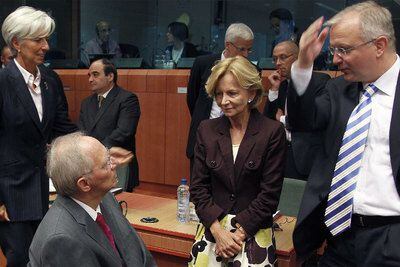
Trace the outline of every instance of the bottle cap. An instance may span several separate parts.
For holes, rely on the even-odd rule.
[[[184,185],[188,184],[187,183],[187,179],[186,178],[182,178],[181,180],[181,184]]]

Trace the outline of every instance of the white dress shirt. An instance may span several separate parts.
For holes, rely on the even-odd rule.
[[[26,70],[18,63],[16,59],[14,59],[14,61],[17,67],[21,73],[23,77],[29,91],[31,95],[37,111],[40,121],[42,121],[43,115],[43,110],[41,92],[40,81],[41,83],[41,75],[39,70],[37,67],[37,73],[36,77],[32,74]]]
[[[389,134],[394,100],[400,67],[400,60],[398,54],[395,63],[380,77],[373,84],[379,89],[371,98],[371,109],[372,107],[371,119],[366,146],[364,151],[359,174],[356,178],[357,180],[355,191],[353,197],[353,212],[357,214],[368,215],[393,216],[400,215],[400,197],[396,189],[394,177],[391,164],[390,153]],[[299,69],[296,64],[293,64],[291,74],[294,85],[298,94],[302,95],[305,91],[311,78],[312,68],[305,70]]]
[[[291,142],[291,134],[289,130],[287,130],[286,125],[287,106],[287,99],[285,99],[285,106],[284,115],[280,116],[279,120],[283,125],[285,128],[286,137],[287,141]],[[277,100],[279,96],[279,90],[269,90],[268,93],[268,100],[271,102]],[[289,83],[289,80],[288,81]]]
[[[215,99],[214,97],[211,110],[210,115],[210,119],[221,117],[223,114],[222,110],[217,104]],[[222,51],[221,57],[221,61],[225,59],[224,53]]]
[[[101,210],[99,204],[96,209],[97,210],[95,210],[86,204],[76,199],[71,197],[72,200],[74,201],[83,208],[94,221],[96,221],[98,212],[99,213],[101,213]]]

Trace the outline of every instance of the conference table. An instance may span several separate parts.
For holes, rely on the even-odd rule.
[[[127,218],[142,238],[144,242],[153,255],[159,267],[174,267],[187,266],[190,250],[193,243],[197,226],[197,222],[179,223],[176,219],[176,200],[172,199],[134,193],[129,193],[123,192],[115,197],[120,201],[125,201],[128,207],[122,206]],[[281,230],[275,232],[277,251],[278,267],[292,267],[296,266],[296,256],[292,240],[292,235],[296,220],[296,218],[282,215],[274,221],[280,226]],[[140,220],[146,217],[158,218],[156,223],[147,223]]]

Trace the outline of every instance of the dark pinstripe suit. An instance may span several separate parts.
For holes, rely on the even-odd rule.
[[[72,124],[68,118],[63,89],[59,87],[58,82],[55,78],[54,73],[44,67],[40,66],[41,78],[41,91],[43,111],[43,118],[41,122],[35,106],[22,75],[13,61],[8,64],[6,68],[0,71],[0,203],[4,203],[12,223],[0,223],[0,244],[3,250],[7,255],[8,249],[15,245],[19,248],[23,247],[19,242],[12,230],[5,228],[16,222],[36,221],[41,220],[48,209],[48,178],[45,171],[46,145],[56,136],[75,131],[76,127]],[[27,250],[21,255],[14,255],[19,258],[27,256]],[[31,242],[27,240],[20,242]],[[9,243],[15,241],[14,245]]]

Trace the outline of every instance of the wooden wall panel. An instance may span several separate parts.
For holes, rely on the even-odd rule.
[[[178,87],[185,88],[187,87],[189,76],[189,70],[170,70],[167,74],[167,93],[166,116],[166,125],[165,138],[166,142],[165,173],[165,184],[178,186],[180,183],[180,179],[184,177],[189,178],[190,168],[190,163],[186,156],[186,149],[188,132],[190,124],[190,117],[186,102],[187,93],[178,93]]]
[[[152,70],[147,73],[147,86],[146,91],[149,92],[157,92],[161,93],[162,92],[166,92],[166,77],[168,70],[156,69],[158,70]]]
[[[164,184],[165,158],[165,120],[166,98],[165,93],[136,93],[139,99],[141,110],[141,115],[136,135],[136,139],[137,155],[139,163],[140,180],[142,181],[158,183]]]
[[[144,69],[135,69],[133,70],[129,70],[128,77],[128,83],[126,89],[133,92],[146,92],[147,90],[147,76],[148,70]]]
[[[80,70],[76,70],[76,79],[75,84],[77,92],[78,91],[90,90],[89,86],[88,77],[88,70],[86,69],[78,69]]]
[[[186,102],[186,94],[171,94],[167,93],[166,120],[166,129],[165,133],[166,143],[165,152],[166,150],[165,165],[165,184],[174,185],[180,185],[180,179],[184,177],[188,179],[190,172],[190,163],[186,156],[186,150],[188,131],[190,124],[190,117]]]
[[[125,69],[118,69],[117,72],[118,75],[117,84],[123,88],[126,89],[128,85],[128,76],[129,70]]]
[[[178,93],[178,87],[182,87],[187,88],[187,86],[189,79],[190,71],[188,70],[169,70],[167,74],[167,78],[166,83],[167,81],[167,92],[170,93]]]

